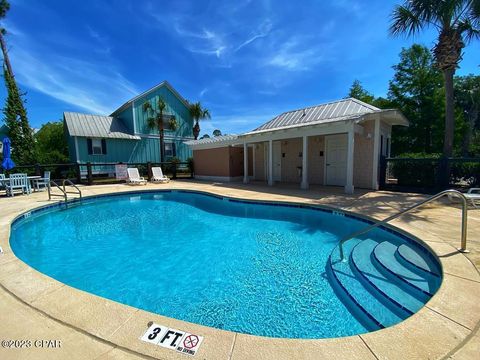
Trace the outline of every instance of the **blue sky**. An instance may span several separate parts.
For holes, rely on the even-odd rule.
[[[132,97],[166,79],[189,101],[199,101],[211,111],[212,119],[202,124],[202,132],[210,132],[217,127],[225,133],[239,133],[252,129],[281,112],[344,97],[354,79],[359,79],[367,89],[378,96],[385,95],[401,48],[418,41],[432,48],[436,33],[429,31],[414,39],[393,38],[388,35],[389,14],[398,1],[383,0],[287,1],[260,0],[216,1],[161,1],[121,0],[101,1],[11,0],[11,9],[2,25],[10,32],[7,38],[13,69],[22,90],[27,92],[27,108],[32,126],[38,128],[43,123],[60,119],[64,111],[108,114]],[[480,43],[476,42],[466,48],[459,74],[479,73]],[[5,88],[0,89],[0,101],[4,104]]]

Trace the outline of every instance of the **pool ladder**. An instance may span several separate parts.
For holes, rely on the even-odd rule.
[[[405,209],[393,215],[349,235],[340,240],[339,245],[340,259],[345,261],[344,251],[343,247],[344,243],[358,236],[366,233],[401,216],[406,213],[411,211],[436,200],[444,196],[461,198],[462,206],[461,246],[458,250],[465,253],[469,251],[466,249],[467,235],[467,226],[468,206],[466,197],[460,192],[456,190],[451,189],[449,190],[445,190]]]
[[[74,194],[79,195],[80,202],[82,199],[82,195],[81,191],[73,182],[68,179],[64,179],[62,183],[62,187],[58,185],[55,181],[51,180],[49,185],[48,188],[48,192],[49,200],[56,196],[56,197],[60,197],[64,198],[64,202],[67,207],[68,201],[68,194]],[[61,191],[62,194],[60,194],[52,193],[51,188],[52,186],[56,188]],[[75,191],[67,191],[66,187],[66,183],[67,184],[77,190]]]

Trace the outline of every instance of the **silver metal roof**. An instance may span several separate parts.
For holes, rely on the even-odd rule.
[[[238,135],[237,135],[231,134],[233,135],[225,135],[213,137],[194,140],[185,141],[184,143],[187,145],[192,146],[203,145],[221,143],[223,144],[227,142],[233,142],[238,139]]]
[[[381,111],[380,109],[368,104],[354,98],[348,98],[333,102],[286,112],[279,115],[247,134],[251,134],[268,130],[274,130],[284,128],[306,125],[310,123],[314,123],[331,122],[336,119],[341,120],[351,118],[365,114]]]
[[[113,117],[69,112],[65,112],[64,117],[70,137],[71,136],[101,138],[127,139],[134,140],[140,140],[140,137],[129,133],[127,129],[119,119]]]

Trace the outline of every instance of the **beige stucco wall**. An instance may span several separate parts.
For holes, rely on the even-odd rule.
[[[243,147],[224,147],[219,148],[200,150],[194,150],[193,152],[195,171],[196,176],[231,177],[243,177],[244,167]],[[253,156],[252,149],[249,147],[249,175],[253,175]]]
[[[223,147],[219,148],[200,150],[194,150],[193,152],[195,175],[207,176],[230,177],[230,149],[227,147]]]
[[[369,121],[362,124],[364,129],[363,134],[355,134],[354,143],[354,186],[360,188],[372,188],[373,164],[374,134],[374,121]]]

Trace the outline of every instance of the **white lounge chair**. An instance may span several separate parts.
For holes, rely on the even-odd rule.
[[[153,167],[152,170],[152,179],[150,179],[154,182],[166,183],[169,182],[170,179],[163,174],[161,167]]]
[[[477,204],[475,203],[476,201],[480,203],[480,188],[470,188],[467,193],[464,194],[464,196],[468,199],[466,200],[470,200],[474,208],[479,208]]]
[[[140,177],[139,172],[137,168],[128,168],[127,170],[128,176],[127,183],[131,185],[146,185],[147,183],[147,181],[142,177]]]
[[[471,188],[466,192],[468,193],[463,193],[464,197],[469,201],[470,201],[473,207],[476,208],[480,208],[475,202],[479,202],[480,204],[480,188]],[[448,197],[451,202],[454,202],[454,200],[458,200],[458,198],[451,196],[453,195],[448,194]]]

